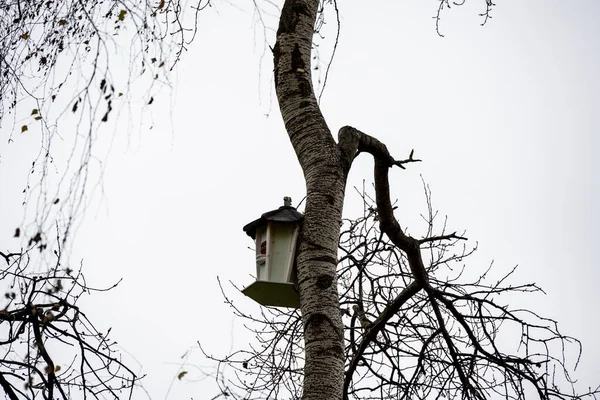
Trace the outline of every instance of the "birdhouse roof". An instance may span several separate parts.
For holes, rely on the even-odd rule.
[[[300,221],[305,217],[292,206],[282,206],[277,209],[265,213],[259,218],[249,223],[243,227],[244,232],[254,239],[256,236],[256,230],[261,226],[266,225],[269,221],[273,222],[290,223]]]

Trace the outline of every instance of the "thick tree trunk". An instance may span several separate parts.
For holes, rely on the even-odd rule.
[[[304,328],[305,356],[303,399],[341,399],[344,374],[344,355],[343,328],[339,305],[336,277],[337,251],[347,173],[349,166],[331,135],[315,98],[311,77],[311,51],[314,26],[319,0],[286,0],[283,7],[274,48],[275,84],[281,113],[292,144],[304,173],[307,195],[304,223],[297,253],[298,279]]]

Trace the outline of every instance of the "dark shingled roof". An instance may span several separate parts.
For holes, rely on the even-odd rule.
[[[256,231],[259,226],[265,225],[268,221],[281,222],[285,223],[290,222],[301,221],[304,217],[301,213],[297,211],[294,207],[290,206],[282,206],[277,209],[264,213],[260,218],[253,221],[244,226],[243,229],[248,235],[254,239],[256,235]]]

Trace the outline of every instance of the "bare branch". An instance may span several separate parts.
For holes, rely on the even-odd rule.
[[[469,240],[466,237],[457,235],[455,231],[451,234],[438,236],[429,237],[418,240],[420,244],[436,241],[447,240],[455,239],[462,240]]]

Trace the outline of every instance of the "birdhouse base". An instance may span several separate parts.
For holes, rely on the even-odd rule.
[[[260,304],[266,306],[284,307],[293,308],[299,308],[300,306],[299,294],[293,283],[287,283],[263,281],[257,281],[242,290],[245,295],[251,298]]]

